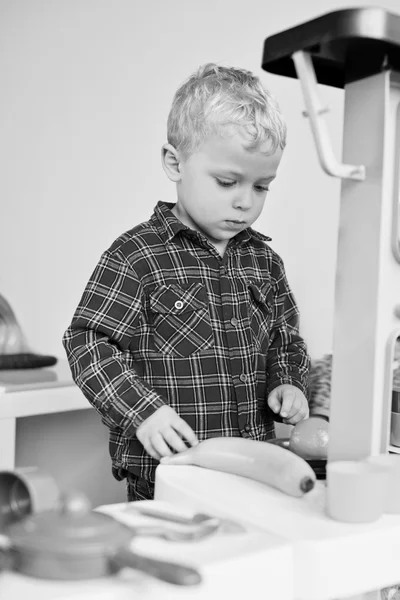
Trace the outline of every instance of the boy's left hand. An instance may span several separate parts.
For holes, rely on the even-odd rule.
[[[284,423],[294,425],[305,418],[309,417],[309,409],[307,399],[300,389],[295,386],[288,384],[284,384],[275,388],[268,396],[268,405],[274,413],[279,414]]]

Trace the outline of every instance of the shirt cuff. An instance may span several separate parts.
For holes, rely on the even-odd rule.
[[[320,406],[315,406],[317,407],[310,408],[310,416],[320,416],[329,419],[330,415],[330,411],[329,408],[324,407]]]
[[[115,406],[111,408],[109,414],[113,421],[117,423],[120,430],[124,437],[131,438],[135,436],[137,428],[149,417],[157,410],[161,407],[165,405],[165,403],[159,394],[155,391],[151,391],[141,398],[135,400],[135,405],[131,408],[125,407],[122,415]]]
[[[281,385],[292,385],[300,389],[307,399],[308,391],[308,385],[302,383],[298,378],[293,376],[286,375],[277,378],[271,383],[268,389],[268,396],[273,390]]]

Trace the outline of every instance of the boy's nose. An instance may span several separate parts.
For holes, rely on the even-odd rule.
[[[239,194],[235,197],[234,202],[234,207],[238,209],[245,210],[247,210],[251,208],[252,204],[252,190],[241,190]]]

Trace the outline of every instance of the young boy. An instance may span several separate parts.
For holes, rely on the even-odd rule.
[[[169,179],[176,184],[177,200],[175,204],[158,203],[150,220],[121,235],[100,258],[63,340],[74,380],[110,430],[110,451],[115,478],[128,480],[128,500],[152,498],[154,490],[155,469],[159,460],[211,436],[240,436],[259,441],[274,437],[274,419],[293,424],[308,416],[307,391],[310,359],[298,329],[298,310],[286,278],[281,258],[266,244],[271,239],[250,228],[262,211],[271,182],[275,179],[285,144],[286,128],[278,108],[257,77],[244,70],[208,64],[199,69],[177,90],[168,119],[168,142],[162,148],[162,165]]]

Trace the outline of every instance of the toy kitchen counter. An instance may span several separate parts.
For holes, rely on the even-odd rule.
[[[12,600],[28,597],[32,600],[118,600],[130,600],[135,597],[145,600],[208,600],[216,598],[228,598],[232,600],[248,597],[278,598],[282,600],[293,600],[293,551],[291,545],[275,534],[270,534],[247,523],[241,530],[218,530],[205,538],[189,540],[170,540],[139,535],[130,542],[130,549],[148,557],[191,567],[200,574],[201,581],[193,585],[176,585],[159,580],[140,571],[126,568],[112,576],[89,580],[67,581],[47,580],[30,577],[9,571],[0,574],[0,597]],[[96,511],[103,512],[132,527],[146,525],[151,519],[135,514],[131,504],[121,503],[99,507]],[[183,514],[193,511],[174,507],[173,511]],[[155,501],[144,501],[153,506],[163,504]]]
[[[400,515],[385,514],[378,520],[369,524],[339,522],[331,519],[325,515],[325,482],[318,481],[314,489],[299,498],[285,494],[265,484],[236,475],[214,471],[194,466],[173,466],[161,465],[157,468],[155,499],[199,511],[222,515],[252,524],[271,534],[279,535],[292,545],[294,554],[294,599],[299,600],[329,600],[341,598],[374,599],[381,598],[377,590],[400,583]]]

